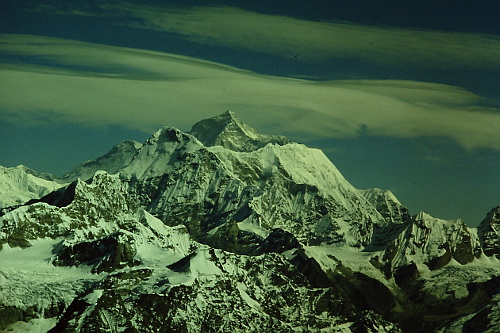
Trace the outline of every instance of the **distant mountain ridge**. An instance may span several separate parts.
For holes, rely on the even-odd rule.
[[[499,237],[499,207],[492,210],[477,229],[469,228],[460,220],[441,220],[422,212],[413,217],[390,191],[378,189],[360,190],[354,188],[320,150],[307,147],[280,136],[263,135],[243,123],[230,111],[196,123],[188,134],[171,127],[162,127],[142,144],[124,140],[102,157],[86,162],[62,178],[71,184],[30,194],[41,197],[22,206],[0,211],[0,282],[7,288],[0,291],[0,329],[24,329],[29,325],[46,325],[54,331],[93,332],[97,330],[113,332],[134,329],[139,332],[160,331],[201,332],[290,332],[461,332],[472,327],[492,333],[500,317],[498,290],[500,284]],[[21,302],[7,293],[32,295]],[[80,275],[69,274],[71,268]]]

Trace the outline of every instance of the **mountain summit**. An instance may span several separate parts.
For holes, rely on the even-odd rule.
[[[143,143],[123,141],[102,157],[84,163],[66,176],[65,181],[52,188],[21,168],[3,171],[2,183],[16,200],[6,197],[3,202],[19,203],[19,199],[46,196],[11,207],[0,208],[0,331],[99,332],[394,332],[459,332],[470,331],[495,332],[500,318],[500,262],[498,257],[499,207],[490,212],[477,230],[469,228],[460,220],[442,220],[423,213],[412,216],[390,191],[375,189],[361,191],[353,187],[322,152],[279,136],[259,134],[229,112],[199,122],[187,133],[173,127],[162,127]]]
[[[229,110],[222,114],[196,123],[191,129],[189,133],[196,137],[206,146],[220,146],[235,151],[247,152],[259,149],[270,143],[275,144],[282,145],[292,142],[285,137],[259,134],[257,131],[240,121],[233,112]]]

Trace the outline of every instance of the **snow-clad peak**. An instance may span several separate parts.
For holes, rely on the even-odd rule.
[[[190,133],[197,137],[208,146],[216,145],[218,137],[227,130],[231,130],[238,131],[242,134],[247,135],[252,138],[256,138],[258,134],[255,130],[241,122],[236,116],[234,112],[228,110],[221,114],[211,118],[202,120],[193,125]]]
[[[338,189],[341,188],[351,192],[355,192],[354,188],[342,175],[339,171],[324,154],[321,150],[307,147],[301,144],[294,143],[285,146],[269,145],[264,148],[263,152],[263,156],[264,169],[269,168],[267,165],[279,164],[290,177],[294,181],[298,184],[306,184],[314,186],[324,193],[328,193],[335,196],[339,195]]]
[[[0,166],[0,208],[22,204],[32,199],[37,199],[64,185],[64,182],[55,179],[52,175],[39,173],[22,165],[9,168]]]
[[[33,170],[28,167],[24,165],[21,164],[15,167],[9,168],[12,169],[17,169],[24,172],[29,173],[31,172],[29,171],[35,171]]]
[[[183,154],[188,154],[204,148],[203,144],[193,135],[183,132],[176,128],[170,127],[163,127],[152,135],[137,151],[137,152],[126,166],[120,169],[122,175],[131,176],[138,178],[146,178],[159,176],[163,175],[172,169],[174,164],[180,163]]]
[[[142,144],[132,140],[124,140],[113,147],[104,155],[96,159],[85,162],[70,172],[63,176],[63,180],[70,182],[79,178],[85,180],[90,178],[99,170],[103,170],[111,174],[114,174],[127,165],[140,148]]]
[[[32,169],[22,164],[12,168],[10,169],[15,170],[19,170],[19,171],[36,177],[42,179],[50,181],[57,181],[57,180],[52,174],[39,172]]]
[[[435,218],[428,213],[424,211],[421,211],[415,215],[414,218],[417,221],[428,221],[437,220],[439,219]]]
[[[113,150],[120,151],[126,150],[131,148],[138,149],[142,146],[142,144],[136,141],[132,140],[124,140],[120,142],[115,146],[114,146],[110,152],[111,152],[115,151]]]
[[[385,190],[378,188],[371,188],[373,189],[359,190],[362,194],[368,201],[372,202],[376,202],[379,197],[383,198],[383,199],[391,201],[397,204],[401,205],[400,201],[399,201],[393,193],[389,190]]]
[[[164,143],[172,142],[176,142],[193,141],[201,145],[197,138],[176,128],[168,126],[166,126],[153,133],[152,135],[145,143],[144,145],[156,145]]]
[[[224,139],[229,135],[236,137],[240,136],[254,139],[258,137],[258,133],[252,128],[244,124],[236,117],[234,113],[230,111],[226,111],[225,113],[196,123],[189,132],[196,137],[207,146],[213,146],[220,145],[227,148],[225,144]]]
[[[461,219],[451,220],[445,220],[436,218],[425,212],[419,212],[410,223],[403,224],[399,234],[385,250],[384,259],[394,267],[400,267],[411,264],[413,262],[426,264],[432,271],[448,264],[453,259],[457,262],[463,265],[469,263],[480,256],[481,246],[476,233],[469,229]]]
[[[413,216],[414,224],[430,228],[434,227],[438,225],[442,225],[448,228],[457,228],[461,227],[466,228],[465,222],[461,219],[454,219],[446,220],[434,217],[428,213],[424,211],[420,211],[419,213]]]
[[[387,222],[394,223],[401,223],[406,222],[410,220],[410,215],[408,209],[403,205],[400,202],[391,191],[377,188],[371,188],[373,189],[362,190],[358,190],[377,210],[386,220]]]
[[[260,134],[254,129],[244,123],[236,117],[235,113],[228,110],[223,114],[207,119],[200,121],[193,126],[189,133],[196,137],[206,146],[221,146],[228,149],[236,151],[254,151],[265,146],[269,143],[273,143],[281,145],[292,142],[286,138],[279,136],[264,135]]]
[[[494,208],[488,213],[483,221],[483,222],[488,223],[496,223],[496,224],[500,223],[500,206],[497,206]]]

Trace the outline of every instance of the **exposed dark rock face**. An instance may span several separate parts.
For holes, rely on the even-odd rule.
[[[362,316],[347,302],[340,302],[337,295],[329,289],[310,289],[306,280],[289,264],[273,262],[272,257],[249,257],[247,262],[242,261],[238,265],[248,266],[253,275],[237,275],[232,278],[221,276],[205,276],[209,286],[200,284],[172,286],[167,283],[159,284],[160,293],[138,293],[141,285],[151,277],[151,271],[137,270],[130,271],[126,274],[111,274],[104,281],[93,286],[92,291],[83,294],[70,305],[53,331],[110,332],[119,327],[125,327],[141,332],[146,332],[151,330],[188,332],[194,330],[205,332],[219,331],[228,332],[255,332],[273,330],[280,332],[289,331],[290,327],[304,327],[306,331],[333,330],[345,321],[329,316],[328,313],[344,313],[349,316],[358,318]],[[255,284],[252,280],[262,275],[262,268],[270,275],[264,283]],[[260,311],[253,311],[251,306],[260,306]],[[246,297],[241,299],[242,291]],[[107,318],[114,318],[111,323]],[[247,304],[248,299],[254,301]]]
[[[445,243],[439,247],[438,250],[444,250],[443,254],[439,256],[437,256],[427,262],[426,263],[427,267],[429,267],[429,269],[434,270],[441,268],[448,264],[453,257],[452,253],[450,251],[449,244]]]
[[[196,253],[192,253],[175,262],[171,264],[166,266],[167,268],[177,272],[185,272],[189,270],[190,265],[190,261],[195,255],[196,257]]]
[[[14,306],[4,306],[0,307],[0,332],[4,330],[11,324],[21,321],[28,321],[35,318],[39,318],[39,312],[40,310],[38,306],[35,305],[24,309]],[[60,303],[52,304],[48,307],[44,309],[44,316],[47,318],[55,318],[59,316],[64,311],[66,306],[62,300]]]
[[[64,207],[69,205],[73,201],[75,192],[76,182],[74,182],[65,187],[62,187],[55,191],[49,193],[42,197],[38,199],[31,199],[25,203],[13,206],[6,207],[0,208],[0,217],[20,207],[24,206],[28,206],[37,203],[47,203],[54,206],[59,207]]]
[[[486,332],[495,332],[498,328],[500,324],[500,318],[498,314],[500,313],[500,293],[497,293],[489,303],[472,317],[463,324],[463,333]]]
[[[327,288],[332,286],[332,281],[327,274],[321,267],[315,259],[308,257],[302,249],[298,249],[300,250],[295,251],[293,259],[291,261],[310,283],[313,287],[320,288]]]
[[[337,288],[339,288],[341,292],[357,309],[366,310],[370,310],[381,315],[388,315],[395,305],[395,297],[389,288],[381,282],[360,272],[353,272],[350,268],[346,267],[342,265],[337,266],[336,271],[330,273],[329,278]]]
[[[420,272],[417,267],[416,263],[411,263],[411,264],[404,266],[398,268],[394,273],[394,278],[396,283],[400,288],[405,289],[409,289],[409,287],[413,284],[416,279],[420,277]]]
[[[65,207],[69,205],[73,201],[75,194],[75,189],[77,185],[77,182],[73,182],[68,186],[48,194],[40,199],[32,200],[27,203],[28,205],[39,202],[43,202],[58,207]]]
[[[255,254],[270,253],[270,252],[277,253],[282,253],[289,250],[299,248],[300,244],[294,235],[290,233],[279,228],[272,230],[270,234],[262,241],[260,245],[257,249]]]
[[[59,249],[54,249],[57,255],[53,263],[59,266],[78,266],[84,264],[92,267],[92,272],[97,273],[105,271],[109,272],[114,270],[138,265],[140,262],[134,259],[136,252],[132,245],[134,240],[133,236],[123,232],[119,231],[103,238],[88,242],[82,242],[75,244],[62,244]]]
[[[381,315],[374,313],[370,311],[366,311],[348,328],[354,333],[382,332],[393,333],[401,332],[400,328],[395,326],[390,322],[383,319]]]

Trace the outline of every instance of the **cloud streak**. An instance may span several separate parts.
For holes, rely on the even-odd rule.
[[[345,22],[316,22],[291,17],[263,14],[232,7],[160,7],[134,4],[125,2],[115,3],[111,2],[99,5],[99,11],[91,11],[80,8],[51,9],[44,7],[38,11],[56,14],[101,16],[105,12],[111,16],[127,18],[122,24],[140,28],[178,34],[189,40],[204,44],[228,46],[285,57],[295,57],[310,62],[326,61],[332,59],[354,59],[382,64],[416,65],[428,68],[450,67],[455,68],[489,69],[497,71],[500,66],[500,40],[499,36],[452,32],[443,32],[385,27],[369,26]],[[136,21],[131,21],[130,17],[135,17]]]
[[[325,137],[356,137],[362,127],[365,134],[405,138],[444,136],[454,139],[467,149],[482,148],[500,150],[500,109],[484,106],[486,99],[454,86],[408,81],[336,81],[320,82],[267,76],[193,58],[152,51],[115,47],[47,37],[19,35],[2,35],[0,53],[6,58],[18,60],[5,61],[0,67],[0,101],[0,118],[4,121],[36,125],[45,121],[72,122],[92,126],[115,124],[149,132],[166,124],[186,129],[197,120],[232,109],[245,121],[262,131],[278,132],[303,140]]]

